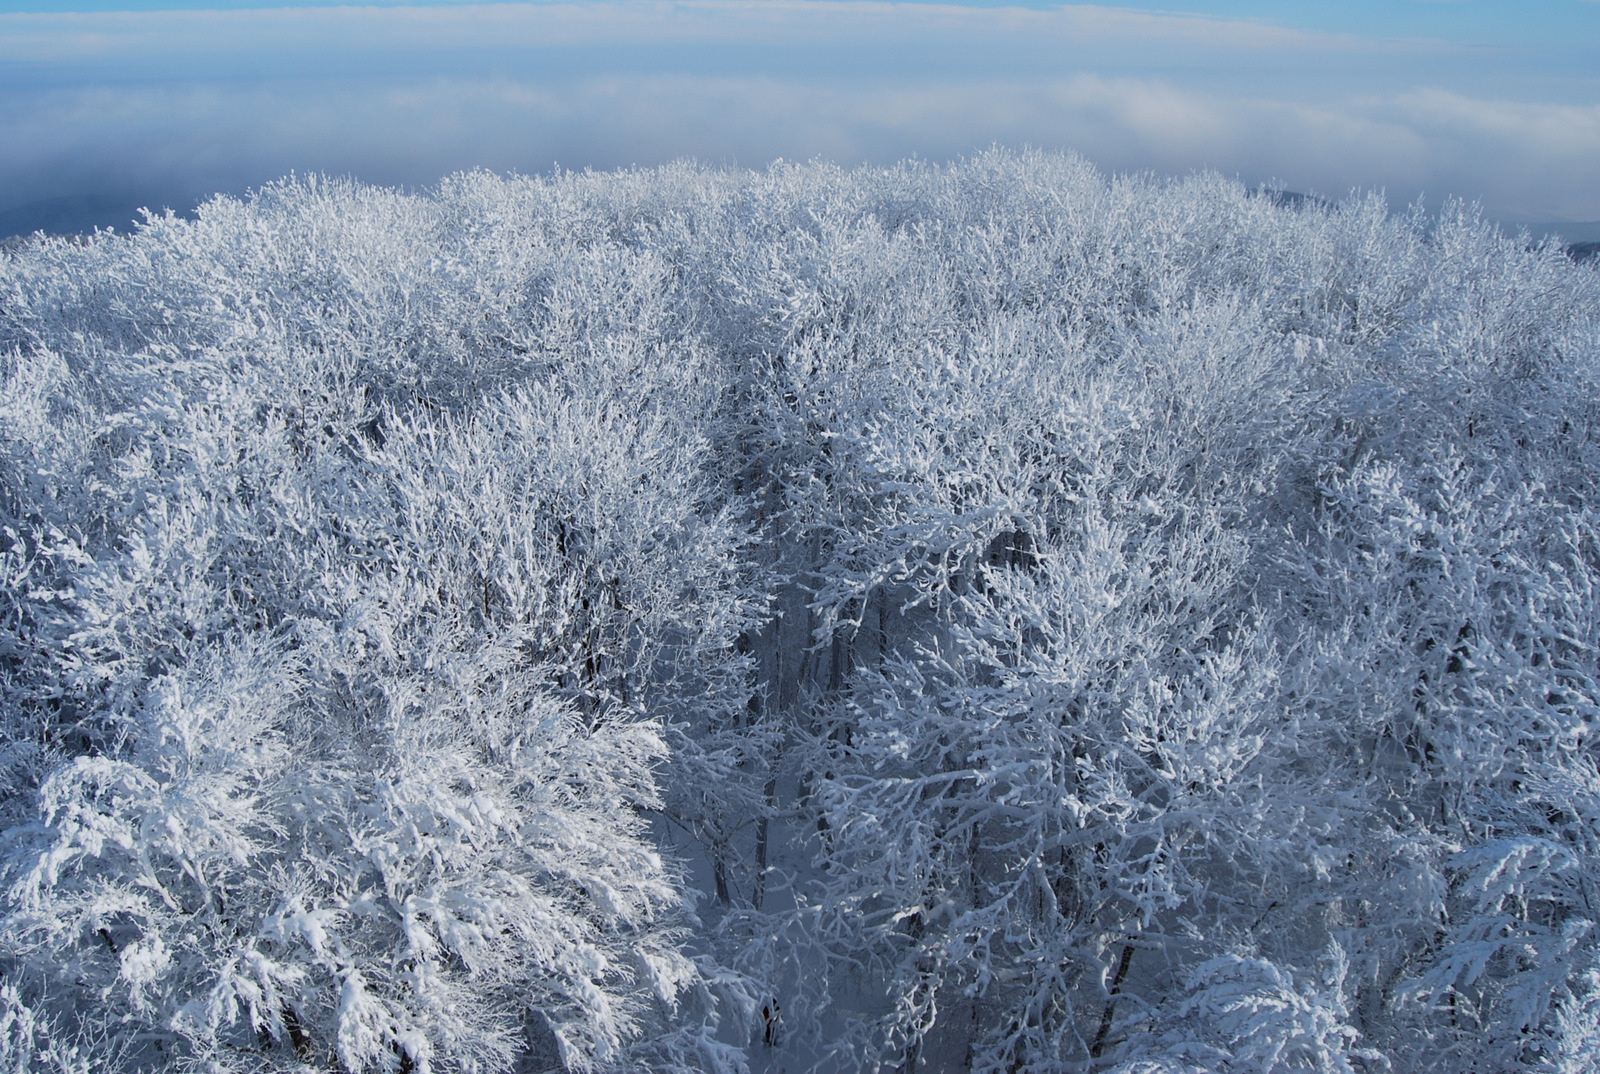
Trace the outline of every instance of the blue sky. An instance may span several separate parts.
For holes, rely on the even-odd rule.
[[[1559,45],[1570,40],[1574,28],[1583,27],[1594,33],[1597,15],[1590,0],[1555,2],[1496,0],[1302,0],[1295,2],[1260,0],[1169,0],[1157,3],[1102,1],[1102,7],[1202,15],[1222,19],[1254,20],[1309,30],[1377,36],[1415,36],[1498,43],[1513,40]],[[344,6],[341,0],[0,0],[0,12],[35,13],[66,12],[149,12],[171,10],[241,10]],[[467,6],[466,0],[366,0],[358,6]],[[1038,0],[969,0],[964,6],[993,9],[1011,6],[1041,8],[1060,6]]]
[[[465,167],[527,171],[656,163],[681,157],[759,167],[776,158],[885,162],[909,155],[940,160],[995,143],[1076,149],[1105,168],[1182,174],[1199,168],[1329,195],[1382,187],[1394,204],[1462,195],[1503,221],[1600,221],[1600,4],[1597,0],[1410,0],[1280,3],[1245,0],[1168,0],[1164,4],[892,3],[869,0],[548,0],[538,3],[264,3],[235,0],[0,0],[0,231],[54,212],[124,215],[134,202],[185,208],[213,190],[239,192],[292,171],[349,174],[374,182],[418,186]]]

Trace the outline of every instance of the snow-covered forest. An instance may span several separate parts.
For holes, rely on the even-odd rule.
[[[779,163],[760,173],[693,167],[530,178],[460,174],[419,196],[320,179],[289,180],[121,235],[35,240],[0,253],[0,893],[0,1069],[10,1072],[984,1071],[989,1072],[1587,1072],[1600,1061],[1600,272],[1451,205],[1441,214],[1271,196],[1215,175],[1108,177],[1074,156],[994,152],[954,164],[854,170]]]

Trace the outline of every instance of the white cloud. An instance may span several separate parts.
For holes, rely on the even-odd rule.
[[[461,166],[542,171],[557,160],[570,166],[656,163],[685,155],[749,165],[821,155],[845,162],[889,161],[911,153],[938,159],[998,142],[1075,148],[1108,168],[1183,172],[1200,166],[1340,196],[1355,186],[1386,186],[1395,199],[1454,193],[1482,200],[1498,212],[1528,217],[1600,219],[1600,109],[1476,100],[1438,90],[1314,105],[1193,91],[1161,80],[1080,75],[1048,80],[988,80],[957,83],[862,82],[668,74],[599,76],[568,82],[445,79],[383,84],[355,81],[288,84],[218,83],[48,91],[0,112],[0,139],[13,149],[0,163],[0,183],[15,188],[69,165],[150,189],[197,177],[207,186],[239,188],[295,169],[354,173],[380,182],[425,183]]]
[[[1074,148],[1108,168],[1181,172],[1202,167],[1339,196],[1356,186],[1386,186],[1394,200],[1451,193],[1481,200],[1494,212],[1527,218],[1600,219],[1600,105],[1517,101],[1486,83],[1470,94],[1432,63],[1450,51],[1433,45],[1302,33],[1257,24],[1078,5],[1046,11],[826,0],[633,0],[603,4],[572,3],[0,17],[0,188],[16,203],[56,193],[122,189],[183,194],[256,185],[292,170],[349,173],[377,182],[424,184],[458,168],[524,169],[649,164],[686,156],[760,166],[774,157],[888,161],[913,153],[932,160],[998,143]]]

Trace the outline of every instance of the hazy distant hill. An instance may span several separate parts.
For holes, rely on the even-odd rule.
[[[152,206],[159,209],[170,202],[157,198],[128,195],[73,195],[36,200],[0,211],[0,237],[23,236],[41,231],[50,235],[86,234],[98,229],[112,229],[124,233],[131,231],[142,218],[139,209]],[[185,207],[194,202],[180,199]]]
[[[1506,223],[1502,225],[1511,235],[1521,228],[1526,228],[1536,240],[1548,236],[1558,236],[1567,244],[1582,244],[1600,241],[1600,221],[1581,222],[1526,223],[1528,224]]]

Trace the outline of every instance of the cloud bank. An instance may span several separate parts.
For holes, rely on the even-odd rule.
[[[1078,6],[1044,11],[816,0],[682,3],[567,4],[0,16],[1,209],[63,194],[137,196],[179,208],[211,190],[240,191],[292,171],[349,174],[377,183],[423,185],[459,168],[518,170],[653,164],[685,156],[748,166],[820,156],[848,163],[956,156],[995,143],[1076,149],[1107,169],[1178,172],[1204,168],[1337,196],[1356,188],[1385,187],[1393,201],[1457,194],[1506,219],[1600,220],[1600,99],[1595,79],[1541,71],[1535,59],[1507,54],[1487,65],[1483,51],[1436,41],[1396,41],[1303,32],[1256,23]]]

